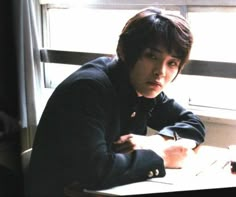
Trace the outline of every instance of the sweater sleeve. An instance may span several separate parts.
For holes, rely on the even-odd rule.
[[[197,115],[196,115],[192,112],[186,109],[179,104],[173,99],[169,99],[163,92],[157,99],[156,104],[153,110],[152,109],[151,117],[148,121],[148,126],[156,130],[162,135],[173,137],[176,135],[181,138],[185,138],[195,140],[197,144],[203,143],[205,138],[205,131],[206,133],[205,127],[203,123]]]

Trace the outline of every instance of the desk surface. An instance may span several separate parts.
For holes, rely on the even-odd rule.
[[[85,190],[86,193],[107,196],[119,196],[149,194],[182,191],[202,190],[206,189],[229,188],[236,188],[236,174],[232,174],[230,169],[229,154],[228,149],[202,145],[198,149],[196,153],[182,169],[166,169],[166,176],[161,178],[152,178],[145,181],[119,186],[104,190],[98,190],[94,191],[90,190]],[[71,196],[76,197],[76,192]]]

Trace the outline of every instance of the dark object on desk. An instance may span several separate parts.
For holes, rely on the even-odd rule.
[[[232,161],[230,162],[231,168],[231,172],[235,174],[236,174],[236,161]]]
[[[229,153],[230,161],[229,159],[231,168],[231,173],[236,174],[236,144],[233,144],[228,146],[229,152]]]

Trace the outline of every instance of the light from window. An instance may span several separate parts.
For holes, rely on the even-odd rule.
[[[119,9],[105,9],[83,8],[77,8],[66,9],[55,9],[57,8],[48,9],[48,28],[49,42],[45,47],[61,50],[115,54],[117,42],[121,31],[124,26],[126,21],[137,12],[137,10]],[[188,17],[189,22],[194,35],[194,43],[190,58],[197,60],[204,60],[224,62],[236,62],[236,58],[235,54],[236,48],[236,26],[233,24],[236,17],[236,11],[232,9],[226,9],[224,8],[215,10],[210,9],[210,13],[201,8],[195,9],[189,8]],[[180,75],[167,91],[171,97],[174,92],[177,99],[182,105],[197,106],[222,109],[236,110],[236,98],[233,92],[236,86],[236,76],[232,79],[209,77]],[[46,83],[48,87],[54,88],[66,77],[79,66],[67,65],[51,64],[45,67],[46,75]]]

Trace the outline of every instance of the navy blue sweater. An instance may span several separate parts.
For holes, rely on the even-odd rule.
[[[162,158],[151,150],[137,150],[130,154],[123,154],[114,152],[112,145],[120,136],[129,133],[145,135],[147,131],[147,126],[152,128],[160,134],[173,137],[175,132],[181,137],[195,140],[199,144],[204,141],[205,134],[205,130],[204,126],[198,117],[191,112],[185,109],[172,99],[169,99],[163,92],[153,99],[138,98],[135,91],[129,81],[128,68],[114,58],[106,57],[101,57],[86,64],[71,75],[66,79],[57,87],[48,101],[39,123],[35,137],[30,165],[29,176],[29,186],[32,197],[43,196],[63,196],[63,188],[68,185],[74,182],[79,183],[81,188],[94,189],[102,189],[133,182],[147,180],[149,172],[158,169],[159,174],[155,175],[161,177],[165,176],[165,170]],[[131,117],[132,112],[136,112],[136,117]]]

